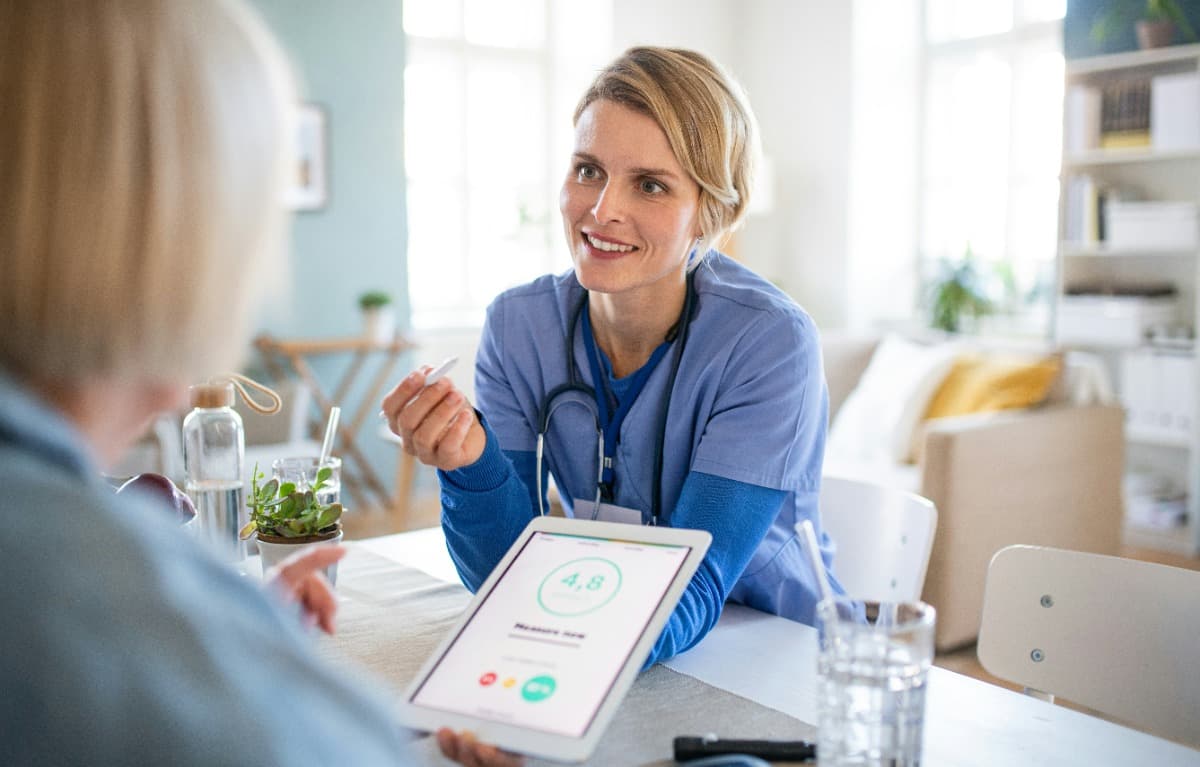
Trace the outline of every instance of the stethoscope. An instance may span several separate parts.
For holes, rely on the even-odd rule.
[[[563,396],[569,394],[583,394],[596,423],[598,464],[593,512],[593,519],[600,507],[604,486],[604,470],[611,467],[611,459],[605,456],[604,431],[600,423],[599,409],[596,403],[597,391],[581,381],[575,357],[573,343],[580,319],[588,306],[588,293],[585,289],[572,314],[565,337],[567,381],[549,391],[539,405],[535,469],[539,515],[546,515],[543,490],[543,465],[544,439],[553,412],[559,405],[579,401],[577,396],[559,403]],[[654,459],[652,506],[650,524],[657,525],[661,516],[661,494],[665,433],[670,401],[688,334],[695,298],[694,275],[689,272],[683,307],[679,319],[667,337],[666,341],[676,341],[671,369],[659,411]]]

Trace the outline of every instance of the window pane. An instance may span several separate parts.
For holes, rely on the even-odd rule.
[[[463,75],[461,57],[448,51],[410,41],[405,76],[405,158],[407,174],[410,178],[432,179],[441,176],[464,176],[463,103]]]
[[[468,220],[469,297],[484,305],[501,289],[529,280],[547,270],[547,228],[552,219],[545,192],[548,187],[545,94],[543,74],[537,65],[504,58],[474,57],[468,64],[467,162],[470,169]]]
[[[468,43],[501,47],[534,49],[542,46],[545,40],[545,0],[465,0],[465,36]]]
[[[1011,240],[1009,250],[1009,257],[1017,267],[1032,278],[1039,262],[1053,261],[1055,257],[1057,236],[1058,184],[1054,175],[1034,179],[1018,181],[1013,185],[1012,198]]]
[[[1064,18],[1066,9],[1066,0],[1019,0],[1017,23],[1051,21]]]
[[[463,256],[464,240],[463,202],[460,185],[449,181],[422,181],[410,180],[407,190],[409,236],[408,257],[409,285],[414,312],[462,305],[466,290],[466,268]]]
[[[1012,28],[1013,16],[1013,0],[927,0],[925,7],[926,19],[926,37],[931,42],[940,42],[1006,32]]]
[[[1017,174],[1056,175],[1059,169],[1062,138],[1062,111],[1064,68],[1064,60],[1056,45],[1046,44],[1024,46],[1018,50],[1014,64],[1013,165]]]
[[[976,257],[986,261],[1004,258],[1007,208],[1007,188],[1003,181],[983,182],[979,179],[963,177],[927,187],[925,193],[922,253],[926,258],[960,260],[969,245]]]
[[[505,58],[482,57],[473,57],[467,64],[467,162],[474,180],[497,180],[506,175],[514,176],[518,182],[535,180],[544,182],[546,162],[545,87],[541,69],[534,63],[525,63]]]
[[[471,268],[468,278],[468,298],[479,305],[486,305],[499,291],[531,280],[549,270],[547,219],[544,209],[532,217],[530,211],[538,208],[543,190],[539,187],[504,184],[471,185],[469,197],[468,228],[469,233],[468,258]]]
[[[462,9],[459,0],[403,0],[403,26],[406,34],[425,37],[448,38],[456,38],[461,36]]]
[[[1011,77],[1008,64],[991,52],[940,58],[931,61],[928,85],[925,154],[927,176],[941,181],[956,178],[981,184],[1001,182],[1008,175]]]

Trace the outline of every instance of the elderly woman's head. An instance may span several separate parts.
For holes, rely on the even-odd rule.
[[[718,248],[727,234],[739,225],[746,212],[753,178],[758,137],[755,119],[741,87],[708,57],[690,50],[653,47],[635,47],[626,51],[598,75],[575,108],[575,122],[597,101],[608,100],[648,116],[660,127],[680,166],[700,188],[699,226],[704,248]]]
[[[280,203],[288,146],[287,110],[293,89],[281,54],[259,21],[234,1],[178,2],[171,0],[9,0],[0,4],[0,231],[0,366],[25,379],[71,383],[94,377],[187,381],[227,369],[244,349],[255,285],[279,256],[284,221]]]

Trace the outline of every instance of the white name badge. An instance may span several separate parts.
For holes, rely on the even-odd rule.
[[[641,511],[604,502],[600,502],[599,511],[594,511],[594,501],[579,499],[574,500],[574,518],[579,519],[593,519],[601,521],[640,525],[644,522]]]

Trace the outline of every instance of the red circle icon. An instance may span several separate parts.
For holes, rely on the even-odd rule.
[[[488,672],[479,677],[479,684],[482,686],[488,686],[493,684],[497,679],[497,675],[493,672]]]

